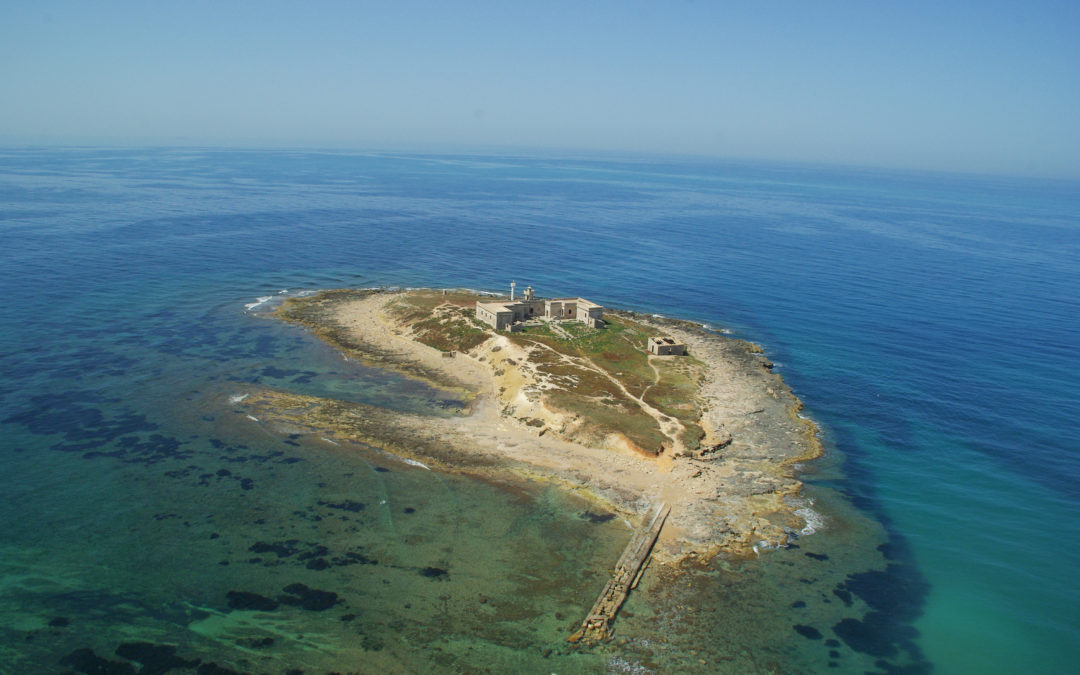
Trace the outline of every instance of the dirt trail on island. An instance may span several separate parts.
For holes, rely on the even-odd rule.
[[[671,515],[655,550],[659,560],[669,562],[695,556],[707,558],[722,552],[750,556],[757,549],[781,545],[807,524],[795,511],[808,505],[799,495],[801,483],[795,478],[793,464],[820,455],[815,426],[797,414],[802,405],[753,345],[705,331],[689,323],[632,315],[632,320],[685,342],[691,353],[708,367],[699,392],[706,443],[696,456],[677,456],[669,451],[656,459],[614,446],[591,447],[559,438],[557,433],[544,433],[558,426],[534,427],[507,413],[507,382],[517,383],[518,392],[537,385],[535,371],[521,361],[515,371],[496,377],[496,367],[504,370],[508,359],[527,356],[498,334],[467,354],[458,352],[453,358],[414,340],[385,310],[401,293],[377,293],[330,302],[319,319],[344,332],[355,353],[366,345],[378,349],[380,365],[412,372],[419,368],[476,394],[465,415],[441,418],[349,408],[345,403],[258,391],[246,402],[285,433],[302,429],[335,431],[373,445],[389,445],[391,452],[439,462],[440,467],[496,476],[502,471],[555,482],[601,501],[628,517],[638,517],[661,500],[671,505]],[[652,410],[665,431],[675,431],[665,414]]]

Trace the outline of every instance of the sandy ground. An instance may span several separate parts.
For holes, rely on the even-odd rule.
[[[709,367],[700,394],[705,412],[702,422],[711,451],[697,456],[648,457],[616,446],[588,447],[557,438],[504,413],[507,378],[517,378],[522,386],[530,384],[528,367],[495,377],[495,363],[505,370],[506,357],[522,357],[505,337],[496,335],[469,354],[459,353],[453,358],[415,341],[386,315],[385,308],[398,294],[382,293],[335,304],[326,315],[359,344],[379,345],[383,363],[417,364],[477,394],[464,417],[440,418],[394,415],[393,433],[409,432],[428,441],[427,447],[443,444],[456,452],[486,458],[492,466],[540,480],[552,480],[602,502],[626,516],[639,518],[660,501],[672,505],[671,514],[657,546],[656,556],[663,562],[720,554],[747,555],[784,543],[816,516],[799,495],[801,484],[794,476],[793,464],[821,454],[813,424],[796,414],[801,405],[767,361],[745,342],[729,339],[682,322],[639,316],[632,318],[685,341],[693,355]],[[283,415],[293,415],[292,423],[299,423],[297,397],[288,397],[291,403],[276,403]],[[273,396],[254,397],[253,404],[273,407]],[[423,461],[425,444],[419,443],[416,459]],[[442,465],[454,468],[452,459]]]

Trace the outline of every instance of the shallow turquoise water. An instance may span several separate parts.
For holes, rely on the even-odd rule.
[[[1063,672],[1078,657],[1077,537],[1080,405],[1071,378],[1080,344],[1078,194],[1075,184],[762,164],[495,157],[440,157],[194,150],[10,150],[0,153],[0,284],[5,290],[0,337],[3,475],[0,646],[9,672],[59,672],[61,659],[81,648],[120,663],[120,646],[136,642],[173,645],[180,659],[214,661],[238,670],[332,669],[543,670],[862,671],[902,666],[940,672]],[[582,519],[589,506],[536,486],[493,485],[408,467],[373,451],[269,434],[228,402],[252,383],[444,415],[453,398],[386,374],[357,367],[296,329],[253,316],[244,306],[283,291],[370,285],[502,287],[512,278],[544,295],[583,294],[606,304],[693,318],[761,342],[823,428],[831,453],[806,468],[825,526],[790,550],[698,571],[687,587],[665,586],[652,574],[618,626],[627,644],[588,653],[569,652],[562,639],[595,595],[627,534],[623,524]],[[341,602],[320,612],[281,602],[269,613],[229,607],[229,590],[256,593],[273,601],[294,583],[335,593]]]

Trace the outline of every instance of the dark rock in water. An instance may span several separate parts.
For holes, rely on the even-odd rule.
[[[805,601],[796,601],[791,604],[790,607],[793,608],[804,608],[807,606]]]
[[[253,648],[263,648],[271,646],[275,644],[275,639],[271,637],[265,637],[263,638],[251,638],[239,640],[238,639],[237,644],[244,647]]]
[[[346,622],[354,620],[357,616],[356,614],[347,614],[340,617],[340,621]]]
[[[448,575],[448,571],[444,569],[435,567],[425,567],[419,572],[422,576],[430,578],[442,578]]]
[[[239,591],[230,591],[227,593],[228,605],[231,609],[263,611],[273,611],[279,607],[279,602],[261,595],[255,593]]]
[[[612,521],[615,517],[615,513],[594,513],[590,511],[586,511],[579,517],[593,523],[602,523]]]
[[[338,503],[323,501],[319,500],[318,504],[329,508],[343,510],[351,512],[358,512],[366,508],[366,504],[364,503],[351,500],[346,500]]]
[[[289,595],[279,596],[280,602],[311,611],[323,611],[332,607],[339,602],[337,594],[327,591],[312,589],[303,584],[295,583],[282,589]]]
[[[916,668],[930,670],[914,642],[919,633],[911,624],[922,613],[922,603],[928,592],[928,584],[911,564],[890,563],[884,571],[875,570],[849,575],[844,583],[836,589],[857,596],[872,609],[861,621],[851,618],[843,620],[833,627],[834,633],[853,650],[879,657],[890,658],[904,651],[916,661]],[[879,548],[887,557],[900,555],[896,551],[888,550],[883,545]]]
[[[154,675],[163,674],[175,669],[188,669],[196,667],[201,663],[201,659],[187,660],[176,655],[176,646],[160,645],[147,642],[122,643],[116,650],[117,655],[129,660],[137,662],[142,666],[139,671],[139,675]]]
[[[254,485],[254,480],[249,478],[245,478],[241,480],[241,488],[244,490],[249,490],[253,489]]]
[[[74,651],[65,656],[60,660],[60,664],[68,667],[76,672],[88,675],[135,675],[137,670],[129,663],[108,660],[97,655],[90,648],[82,648]]]
[[[816,640],[822,639],[823,637],[822,633],[817,629],[811,626],[797,624],[793,626],[794,630],[809,639]]]
[[[70,620],[65,617],[57,617],[52,619],[47,623],[51,627],[65,627],[70,625]]]
[[[297,551],[297,546],[300,542],[294,539],[281,542],[274,542],[270,543],[264,542],[257,542],[250,547],[249,551],[256,553],[274,553],[280,558],[288,557],[294,555]]]
[[[378,560],[370,558],[360,553],[349,551],[351,552],[346,552],[344,558],[337,558],[333,561],[335,565],[342,566],[351,564],[372,565],[378,565]]]
[[[365,634],[361,636],[360,643],[364,650],[371,652],[381,651],[385,646],[382,640],[374,636]]]
[[[265,366],[259,375],[263,376],[278,379],[295,376],[301,373],[301,371],[292,369],[288,370],[280,369],[274,366]]]
[[[316,558],[307,562],[306,567],[308,569],[319,571],[324,570],[330,567],[330,564],[323,558]]]
[[[852,594],[841,585],[834,589],[833,592],[834,595],[844,602],[845,606],[851,607],[852,603]]]
[[[383,467],[375,467],[375,471],[378,472],[383,473],[390,472],[391,470],[387,468]]]
[[[806,556],[816,560],[824,561],[825,560],[829,560],[829,556],[826,554],[817,554],[810,552],[805,552]]]
[[[896,655],[898,651],[889,631],[891,621],[880,612],[869,612],[862,621],[850,618],[842,620],[833,627],[833,631],[852,649],[859,652],[881,657],[891,657]]]
[[[219,469],[216,473],[216,475],[222,477],[231,476],[232,474],[231,470],[226,469],[222,468],[224,469]]]
[[[198,668],[197,673],[199,675],[243,675],[237,671],[222,667],[213,662],[203,664]]]
[[[416,509],[412,507],[407,507],[403,509],[403,513],[410,514],[415,513]]]
[[[325,556],[329,554],[329,549],[325,546],[308,543],[307,545],[313,547],[301,554],[298,558],[303,561]]]

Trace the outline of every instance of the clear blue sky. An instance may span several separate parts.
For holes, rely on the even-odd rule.
[[[1080,2],[907,1],[903,2],[704,2],[560,2],[411,2],[64,2],[0,0],[0,145],[41,144],[291,146],[426,150],[598,150],[795,160],[1080,178]]]

